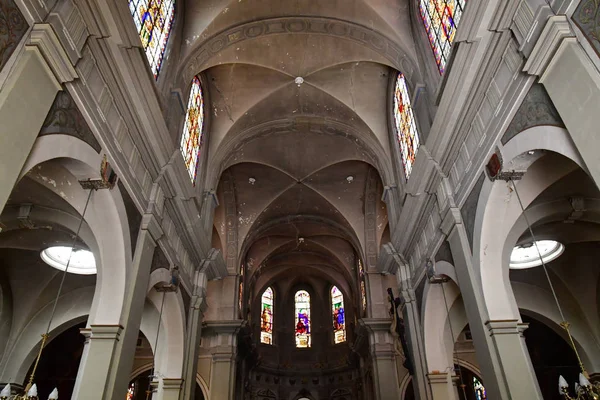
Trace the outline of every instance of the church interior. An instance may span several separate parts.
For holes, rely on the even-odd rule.
[[[600,399],[600,263],[600,142],[600,1],[587,0],[0,0],[0,400],[526,400]]]

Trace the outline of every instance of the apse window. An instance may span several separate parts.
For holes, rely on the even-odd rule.
[[[174,0],[129,0],[129,8],[140,38],[142,46],[144,50],[155,79],[157,78],[160,70],[169,37],[174,16]]]
[[[195,184],[199,155],[200,148],[202,143],[202,139],[204,115],[204,108],[203,95],[200,80],[197,76],[193,78],[190,93],[184,126],[181,138],[180,148],[187,171],[193,184]]]
[[[93,253],[87,250],[68,247],[66,246],[54,246],[46,249],[41,252],[41,257],[44,262],[56,269],[70,273],[84,275],[89,275],[96,274],[97,272],[95,260]]]
[[[332,316],[333,320],[334,336],[334,343],[336,344],[341,343],[346,341],[345,313],[344,303],[343,296],[342,292],[334,285],[331,290]]]
[[[271,345],[273,341],[273,291],[269,286],[263,293],[261,300],[261,334],[260,339],[261,343]]]
[[[451,48],[465,5],[465,0],[420,0],[419,11],[422,20],[427,33],[428,37],[440,74],[444,73],[449,58],[451,53]]]
[[[394,118],[397,137],[405,178],[409,178],[416,156],[420,144],[414,116],[410,101],[405,77],[402,73],[398,73],[395,86],[394,97]]]
[[[532,242],[514,247],[510,257],[510,269],[524,269],[536,267],[551,262],[560,256],[564,251],[564,245],[554,240],[541,240],[534,242]]]
[[[296,348],[307,348],[311,347],[311,331],[310,308],[310,294],[302,289],[295,294],[295,315],[296,323],[295,332]]]

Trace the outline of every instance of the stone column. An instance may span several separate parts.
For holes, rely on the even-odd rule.
[[[0,159],[2,163],[0,170],[0,212],[1,212],[18,178],[57,93],[62,89],[61,83],[73,79],[76,75],[74,70],[51,28],[45,24],[39,24],[34,26],[29,34],[28,45],[17,49],[13,55],[17,59],[0,89]],[[62,69],[63,73],[54,73],[52,67]]]
[[[466,230],[458,209],[451,208],[448,215],[452,216],[445,219],[443,230],[448,233],[448,239],[455,264],[455,268],[469,323],[476,351],[477,358],[480,365],[485,386],[490,398],[499,399],[542,399],[541,393],[537,381],[522,334],[525,326],[516,320],[510,321],[494,321],[490,319],[473,261]]]
[[[415,392],[416,398],[422,400],[431,399],[431,391],[427,384],[427,365],[425,357],[425,351],[421,325],[420,312],[412,283],[410,267],[407,263],[399,260],[399,256],[395,256],[399,265],[397,274],[396,274],[400,290],[404,299],[405,304],[403,316],[406,332],[406,337],[410,350],[411,354],[405,356],[410,357],[414,369],[413,374],[413,385]]]
[[[392,336],[390,330],[391,323],[390,319],[369,318],[365,318],[358,321],[368,330],[370,351],[373,365],[373,382],[375,389],[375,399],[380,400],[397,400],[401,396],[396,363],[396,352],[394,343],[395,339]]]
[[[183,379],[179,379],[163,378],[159,386],[159,393],[158,400],[179,400],[181,392],[182,387]]]
[[[73,398],[80,399],[115,399],[124,398],[127,388],[135,354],[135,350],[149,281],[151,263],[158,238],[162,237],[162,231],[153,214],[144,214],[138,236],[131,268],[127,275],[126,294],[119,326],[92,326],[81,331],[88,339],[84,348],[84,354],[79,369],[73,394]]]
[[[209,400],[233,400],[235,395],[236,363],[235,365],[237,350],[237,334],[242,325],[243,321],[239,320],[233,320],[229,321],[216,321],[205,324],[206,329],[210,330],[213,341],[216,345],[211,349],[212,357],[212,362],[210,374],[210,396]]]
[[[191,306],[188,315],[188,320],[186,336],[186,352],[183,369],[183,386],[181,396],[181,400],[194,400],[196,383],[196,378],[198,363],[199,348],[202,330],[202,323],[207,306],[206,301],[206,273],[197,271],[195,276],[194,289],[193,295],[191,301]]]
[[[438,373],[430,373],[427,375],[431,389],[432,399],[435,400],[459,400],[456,383],[458,378],[453,372],[440,372]]]

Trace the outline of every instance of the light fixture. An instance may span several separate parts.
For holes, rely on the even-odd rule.
[[[250,177],[248,180],[251,185],[254,185],[256,181],[257,180],[253,177]]]
[[[548,263],[559,257],[564,251],[564,245],[554,240],[539,240],[535,242],[531,242],[521,245],[515,246],[511,253],[509,265],[511,269],[525,269],[540,266],[544,263]]]
[[[506,173],[506,180],[511,182],[529,231],[533,241],[531,247],[535,248],[539,260],[546,276],[550,289],[552,293],[558,310],[562,320],[560,326],[566,331],[570,345],[576,356],[580,369],[579,382],[574,384],[575,394],[573,398],[569,393],[569,387],[567,381],[561,376],[559,376],[558,384],[559,394],[568,400],[595,400],[600,399],[600,384],[592,384],[589,380],[589,376],[582,362],[578,351],[570,331],[570,323],[566,320],[546,266],[548,254],[556,253],[556,248],[545,256],[543,250],[543,241],[536,241],[531,225],[526,213],[517,189],[514,179],[520,179],[522,175],[514,175],[510,173]],[[562,249],[559,254],[554,256],[553,260],[561,254]]]
[[[66,270],[68,264],[68,272],[73,274],[88,275],[96,274],[97,272],[95,260],[93,253],[88,250],[66,246],[54,246],[47,248],[41,252],[41,257],[43,261],[54,268],[62,271]]]
[[[352,183],[354,179],[354,177],[350,175],[351,176],[346,177],[346,181],[349,183]]]
[[[297,85],[299,88],[303,82],[304,84],[304,79],[301,77],[296,77],[294,81]]]

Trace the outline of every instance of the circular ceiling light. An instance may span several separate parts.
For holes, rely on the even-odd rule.
[[[535,242],[537,246],[532,242],[514,247],[510,259],[510,269],[524,269],[536,267],[542,265],[542,259],[545,264],[558,258],[564,252],[564,245],[554,240],[540,240]]]
[[[52,246],[42,251],[41,256],[42,260],[51,266],[59,270],[64,271],[67,269],[67,262],[68,264],[68,273],[84,275],[89,275],[96,274],[97,272],[95,261],[93,253],[87,250],[74,248],[73,250],[67,246]]]

